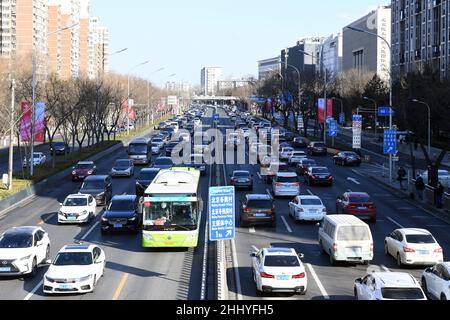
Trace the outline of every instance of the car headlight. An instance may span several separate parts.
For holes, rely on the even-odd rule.
[[[108,219],[104,217],[103,216],[101,220],[104,222],[108,222]]]
[[[25,261],[30,259],[31,258],[31,254],[27,256],[20,259],[18,260],[21,261]]]
[[[86,210],[85,209],[82,213],[82,215],[84,215],[88,214],[88,211]]]
[[[186,239],[186,241],[193,241],[195,237],[195,235],[193,234],[191,235],[189,235]]]
[[[136,217],[132,217],[132,218],[127,219],[130,221],[135,221],[136,219]]]
[[[88,275],[90,276],[83,277],[77,280],[80,282],[82,282],[90,280],[92,277],[92,275]]]

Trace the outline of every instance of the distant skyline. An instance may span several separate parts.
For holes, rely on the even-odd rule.
[[[187,82],[199,86],[201,69],[206,66],[215,66],[223,68],[225,79],[239,79],[249,75],[257,77],[257,61],[279,55],[281,50],[294,45],[300,38],[326,36],[341,32],[343,27],[381,5],[388,5],[391,1],[353,0],[340,1],[330,0],[323,0],[319,2],[284,0],[275,2],[267,0],[225,1],[196,0],[192,1],[174,0],[167,0],[163,2],[128,0],[125,5],[113,5],[107,0],[91,0],[91,16],[99,16],[102,22],[110,31],[110,53],[128,47],[126,52],[110,57],[110,71],[126,74],[137,64],[149,60],[149,64],[134,70],[133,74],[150,80],[162,88],[167,81]],[[154,73],[161,68],[165,70]]]

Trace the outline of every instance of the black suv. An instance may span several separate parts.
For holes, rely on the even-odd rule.
[[[240,222],[241,227],[246,227],[250,225],[255,225],[268,224],[272,227],[276,227],[276,218],[275,205],[274,201],[272,197],[268,195],[264,195],[250,194],[252,195],[247,195],[243,201],[241,201]]]
[[[145,191],[152,182],[161,169],[158,168],[145,168],[141,170],[139,175],[137,179],[136,180],[136,195],[139,196],[144,196]]]
[[[103,176],[99,175],[97,176],[91,176],[86,178],[83,183],[78,193],[84,194],[91,195],[95,198],[97,205],[107,206],[112,197],[112,180],[110,176]]]
[[[55,142],[50,149],[52,155],[62,155],[69,154],[70,152],[70,148],[68,144],[64,142]]]
[[[317,155],[326,156],[328,152],[326,145],[322,142],[311,142],[307,148],[307,154],[311,155],[312,156]]]
[[[102,217],[101,224],[101,233],[105,234],[112,231],[131,231],[135,233],[139,232],[141,225],[142,217],[142,209],[143,199],[139,198],[135,195],[122,195],[118,196],[114,196]]]

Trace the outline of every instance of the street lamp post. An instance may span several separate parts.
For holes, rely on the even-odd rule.
[[[375,106],[375,126],[374,124],[375,130],[375,138],[377,135],[377,131],[378,115],[378,106],[376,100],[372,99],[368,97],[363,97],[364,100],[373,102]]]
[[[393,87],[392,66],[392,48],[390,43],[383,37],[375,33],[361,29],[349,26],[347,28],[351,30],[356,32],[365,33],[379,38],[384,41],[389,49],[391,57],[390,62],[391,64],[389,72],[390,84],[390,108],[394,107],[393,106]],[[393,180],[393,156],[391,153],[389,156],[389,177],[391,183]],[[391,131],[393,128],[393,117],[392,112],[390,112],[389,119],[389,127]]]
[[[130,132],[130,108],[129,104],[130,96],[130,75],[132,71],[141,66],[148,64],[151,61],[149,60],[146,61],[141,63],[137,65],[130,69],[129,73],[128,71],[128,76],[127,95],[127,133],[129,136]]]
[[[105,71],[105,60],[110,57],[115,55],[119,54],[128,50],[128,48],[124,48],[124,49],[119,50],[110,54],[107,56],[103,57],[102,62],[102,76],[104,75]]]
[[[147,125],[150,125],[150,112],[151,108],[150,106],[151,102],[150,93],[150,79],[148,82],[148,94],[147,99],[148,97],[148,102],[147,121]],[[163,67],[153,72],[150,76],[154,74],[164,70],[165,68]],[[151,111],[152,125],[154,121],[153,110]]]
[[[31,138],[30,146],[31,144],[30,153],[31,153],[29,161],[30,163],[30,177],[34,177],[34,154],[35,132],[35,123],[36,119],[35,110],[36,88],[37,75],[36,74],[37,65],[36,60],[36,53],[33,45],[32,56],[33,73],[32,80],[32,92],[31,115],[31,125],[30,132]],[[79,25],[79,23],[74,23],[76,24],[70,25],[65,27],[49,33],[48,32],[47,37],[54,34],[67,30],[71,29]]]
[[[424,105],[428,108],[428,153],[431,158],[431,109],[429,105],[429,104],[426,103],[417,99],[413,99],[412,102],[413,102]]]

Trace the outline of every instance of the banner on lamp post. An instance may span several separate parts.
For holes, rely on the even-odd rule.
[[[21,103],[21,115],[22,113],[21,120],[21,127],[20,131],[21,135],[21,140],[25,142],[29,142],[30,141],[31,133],[31,103],[26,101],[25,101]]]
[[[325,120],[325,113],[326,103],[325,99],[319,99],[318,102],[318,123],[320,124],[324,124]]]
[[[326,105],[327,109],[327,113],[326,114],[327,118],[333,118],[333,99],[327,99]]]
[[[35,104],[35,131],[34,129],[35,137],[35,142],[38,142],[43,143],[45,139],[45,103],[41,102],[39,102]]]

